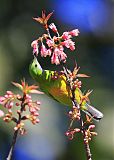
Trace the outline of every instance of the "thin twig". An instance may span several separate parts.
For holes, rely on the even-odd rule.
[[[14,148],[17,138],[18,132],[20,130],[16,130],[14,133],[12,142],[10,150],[8,155],[7,160],[11,160],[12,159],[12,155]]]
[[[90,142],[86,143],[85,138],[86,137],[85,133],[84,124],[81,114],[80,115],[80,119],[81,129],[83,137],[83,140],[85,148],[87,160],[92,160],[92,155],[90,149],[89,143]]]
[[[80,109],[80,105],[76,102],[75,95],[75,91],[72,86],[72,82],[71,84],[69,76],[67,70],[67,69],[64,65],[63,63],[63,67],[64,73],[66,77],[68,84],[70,87],[72,93],[72,97],[71,98],[73,106],[76,106],[80,113],[80,122],[79,120],[81,128],[81,132],[83,136],[83,140],[85,148],[85,149],[87,160],[92,160],[92,155],[90,149],[89,143],[86,143],[85,139],[86,141],[86,136],[84,126],[83,120]],[[72,125],[72,122],[71,123]]]

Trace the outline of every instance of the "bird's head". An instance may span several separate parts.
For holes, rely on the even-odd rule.
[[[41,66],[38,61],[36,57],[35,56],[32,62],[29,67],[29,71],[32,77],[34,77],[38,75],[42,74],[42,70]]]

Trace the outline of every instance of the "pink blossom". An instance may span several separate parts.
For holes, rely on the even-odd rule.
[[[4,106],[5,108],[9,109],[13,107],[13,101],[15,97],[16,96],[12,93],[14,92],[9,91],[5,92],[8,94],[6,94],[2,97],[1,95],[0,98],[0,104]]]
[[[3,96],[6,98],[9,98],[9,95],[7,94]]]
[[[37,112],[33,112],[34,117],[35,116],[39,116],[39,113]]]
[[[52,53],[51,49],[47,49],[47,55],[50,56],[51,56],[51,51]]]
[[[4,115],[4,113],[1,109],[0,111],[0,117],[3,117]]]
[[[35,40],[31,43],[31,47],[33,47],[33,56],[35,53],[37,57],[39,52],[38,49],[38,44],[37,40]]]
[[[72,50],[75,50],[75,43],[70,44],[70,48],[69,46],[70,50],[74,51]]]
[[[56,65],[60,64],[60,62],[57,54],[54,50],[52,57],[51,58],[51,63],[54,64],[55,62]]]
[[[47,55],[47,49],[43,43],[41,47],[41,52],[40,52],[42,57],[46,57]]]
[[[70,48],[72,51],[75,50],[75,42],[74,42],[70,39],[66,40],[62,42],[61,43],[61,44],[68,48]]]
[[[95,127],[94,123],[93,125],[90,125],[89,128],[90,130],[95,128]]]
[[[64,62],[66,62],[67,55],[63,52],[60,52],[60,60]]]
[[[41,121],[37,118],[35,122],[38,123]]]
[[[10,91],[5,92],[9,95],[13,95],[14,94]]]
[[[46,42],[48,46],[48,47],[52,47],[54,44],[52,40],[48,39],[47,38]]]
[[[61,61],[62,61],[66,60],[67,56],[63,51],[63,46],[61,46],[63,45],[59,46],[59,56]]]
[[[60,45],[59,48],[59,50],[63,52],[64,49],[62,45]]]
[[[45,45],[42,44],[41,49],[41,55],[42,57],[51,56],[51,51],[52,53],[51,49],[47,49],[45,46]]]
[[[53,32],[57,33],[57,29],[54,23],[51,23],[49,26],[49,28],[53,30]]]
[[[69,32],[63,32],[62,37],[62,39],[67,40],[72,37],[71,36],[70,34],[69,36]]]
[[[0,104],[3,104],[3,102],[5,99],[5,97],[1,96],[0,97]]]
[[[75,29],[71,31],[68,33],[72,36],[78,36],[80,32],[79,31],[78,29]]]
[[[30,107],[30,112],[32,113],[36,112],[36,109],[34,107]]]
[[[5,104],[4,105],[5,108],[10,109],[13,107],[14,104],[11,100],[8,104],[8,102]]]
[[[55,48],[52,56],[51,59],[52,64],[55,63],[56,65],[61,63],[59,62],[61,61],[65,61],[67,57],[67,56],[63,51],[63,46],[60,46]]]

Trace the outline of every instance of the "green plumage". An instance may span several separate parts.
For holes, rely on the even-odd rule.
[[[72,106],[72,102],[70,96],[71,98],[71,91],[69,87],[66,82],[66,77],[63,75],[61,75],[56,79],[51,78],[54,76],[54,71],[47,70],[43,70],[40,65],[36,58],[34,58],[33,62],[30,64],[29,69],[31,76],[37,81],[39,86],[41,90],[49,96],[56,100],[57,101],[67,106]],[[100,120],[103,116],[103,114],[95,108],[86,103],[86,101],[83,101],[83,103],[81,103],[81,97],[83,96],[81,90],[78,88],[76,88],[75,91],[75,98],[77,102],[77,103],[81,105],[81,109],[85,112],[93,117],[95,118],[93,119]]]

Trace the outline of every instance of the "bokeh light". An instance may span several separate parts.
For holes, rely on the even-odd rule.
[[[65,23],[70,25],[74,25],[78,27],[81,31],[88,32],[89,32],[101,29],[101,28],[104,29],[106,24],[108,21],[108,8],[107,3],[103,0],[80,0],[82,1],[78,0],[58,0],[59,1],[54,0],[53,5],[54,7],[55,5],[56,15],[57,15],[59,19]]]

